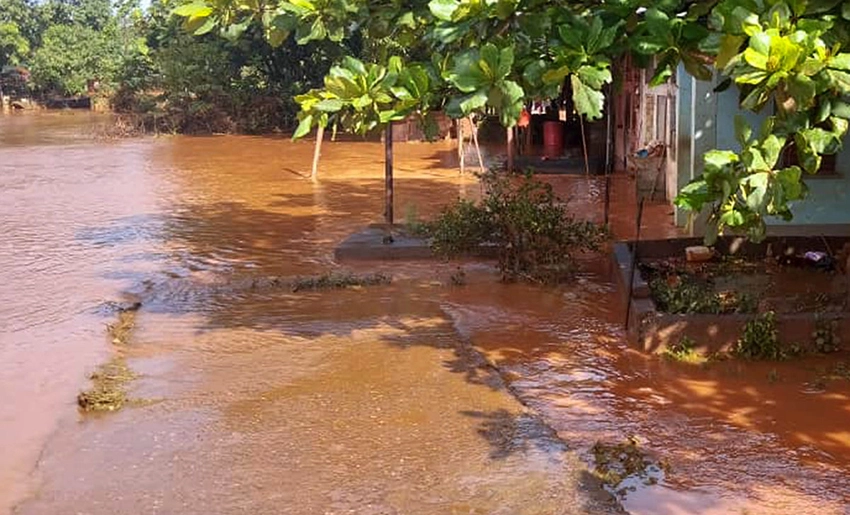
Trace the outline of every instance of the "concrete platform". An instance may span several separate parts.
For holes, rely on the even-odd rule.
[[[406,234],[401,226],[388,226],[384,224],[372,224],[363,229],[352,234],[343,240],[334,250],[334,256],[337,261],[352,260],[412,260],[431,259],[435,257],[427,240]]]
[[[583,158],[568,157],[550,158],[544,158],[540,156],[532,155],[533,156],[526,155],[524,156],[516,156],[514,165],[517,170],[521,170],[531,169],[537,174],[545,175],[549,174],[562,175],[584,175],[587,173],[585,167],[585,162]],[[589,161],[590,175],[604,175],[604,161],[598,158],[591,158]]]

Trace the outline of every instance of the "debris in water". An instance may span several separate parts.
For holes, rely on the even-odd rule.
[[[362,275],[330,273],[318,276],[298,278],[292,281],[290,289],[294,292],[309,290],[341,289],[368,286],[383,285],[390,284],[392,280],[391,276],[380,273]]]
[[[458,266],[456,271],[450,276],[451,284],[457,286],[461,286],[466,285],[467,281],[466,280],[466,274],[462,267]]]
[[[77,397],[77,403],[82,410],[87,412],[100,411],[117,411],[127,402],[127,397],[125,385],[136,376],[129,368],[123,356],[117,356],[105,364],[101,365],[97,371],[91,374],[90,378],[93,383],[93,387],[86,391],[79,393]]]
[[[116,323],[107,325],[107,332],[112,343],[118,345],[126,344],[130,334],[135,325],[136,314],[142,303],[136,302],[129,306],[118,309],[118,319]]]
[[[91,374],[90,378],[93,384],[91,389],[79,393],[77,397],[78,406],[85,412],[102,411],[115,411],[121,409],[128,400],[125,387],[128,382],[135,378],[135,374],[128,367],[123,353],[119,353],[108,362],[100,366],[97,371]],[[130,304],[120,305],[117,310],[117,322],[107,325],[107,334],[111,342],[116,345],[126,345],[135,325],[137,311],[141,308],[141,302],[134,302]]]
[[[646,453],[639,448],[639,442],[637,437],[631,436],[624,442],[616,444],[606,444],[598,440],[592,449],[595,462],[594,474],[611,489],[615,489],[628,478],[640,478],[646,485],[656,484],[665,473],[669,473],[670,469],[669,463],[664,460],[655,463],[647,457]]]

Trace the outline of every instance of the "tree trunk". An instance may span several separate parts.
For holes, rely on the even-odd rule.
[[[316,139],[311,172],[311,176],[310,176],[313,181],[317,180],[318,166],[325,127],[319,124],[317,127]]]
[[[513,127],[509,127],[506,131],[507,137],[507,172],[514,172],[514,156],[515,152],[514,143],[514,134]]]
[[[393,135],[392,131],[393,123],[389,122],[386,127],[385,140],[385,221],[387,225],[392,225],[394,221],[393,204],[393,150]]]
[[[476,151],[479,164],[480,172],[484,174],[485,169],[482,156],[479,145],[477,125],[473,122],[473,118],[470,114],[469,119],[471,128],[474,145]]]

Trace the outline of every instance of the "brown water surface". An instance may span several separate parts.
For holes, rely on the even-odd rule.
[[[393,285],[356,290],[294,293],[254,279],[321,273],[340,266],[332,261],[332,247],[353,230],[382,217],[380,143],[327,144],[317,184],[304,179],[313,147],[273,137],[174,137],[105,142],[86,136],[102,118],[43,115],[0,117],[0,230],[0,392],[0,514],[16,505],[18,514],[209,513],[529,513],[609,513],[616,510],[597,491],[581,460],[597,440],[617,442],[635,434],[649,452],[670,461],[672,468],[655,487],[636,482],[623,501],[630,512],[643,514],[720,513],[848,514],[850,487],[850,387],[840,379],[812,389],[812,380],[842,357],[777,364],[722,363],[706,368],[668,363],[629,351],[621,329],[622,312],[607,259],[586,259],[576,283],[555,289],[498,284],[490,265],[465,263],[468,285],[450,286],[456,265],[437,263],[360,263],[346,268],[393,273]],[[147,401],[105,417],[79,417],[73,395],[86,385],[85,375],[111,354],[103,329],[115,312],[107,302],[139,298],[143,303],[129,349],[130,365],[141,377],[132,384],[132,396]],[[428,217],[456,196],[475,198],[481,190],[474,181],[457,176],[451,144],[397,144],[397,213]],[[595,179],[553,176],[550,180],[579,216],[601,220],[604,183]],[[634,233],[633,182],[617,177],[611,220],[620,237]],[[644,234],[651,238],[675,235],[667,207],[654,203],[645,214]]]

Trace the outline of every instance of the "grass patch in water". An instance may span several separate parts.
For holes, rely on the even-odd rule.
[[[681,341],[666,348],[663,355],[667,360],[691,364],[703,364],[708,362],[709,358],[705,356],[695,349],[696,343],[688,337],[684,337]]]
[[[385,285],[390,284],[392,280],[391,276],[385,274],[379,273],[360,275],[348,273],[328,273],[318,276],[314,276],[298,278],[294,279],[291,283],[291,291],[296,292],[307,290],[309,291],[354,288],[368,286]]]
[[[78,394],[77,401],[79,408],[86,412],[115,411],[120,409],[127,403],[126,383],[135,378],[135,374],[130,370],[123,356],[115,356],[108,362],[100,366],[90,377],[93,384],[92,388]]]

